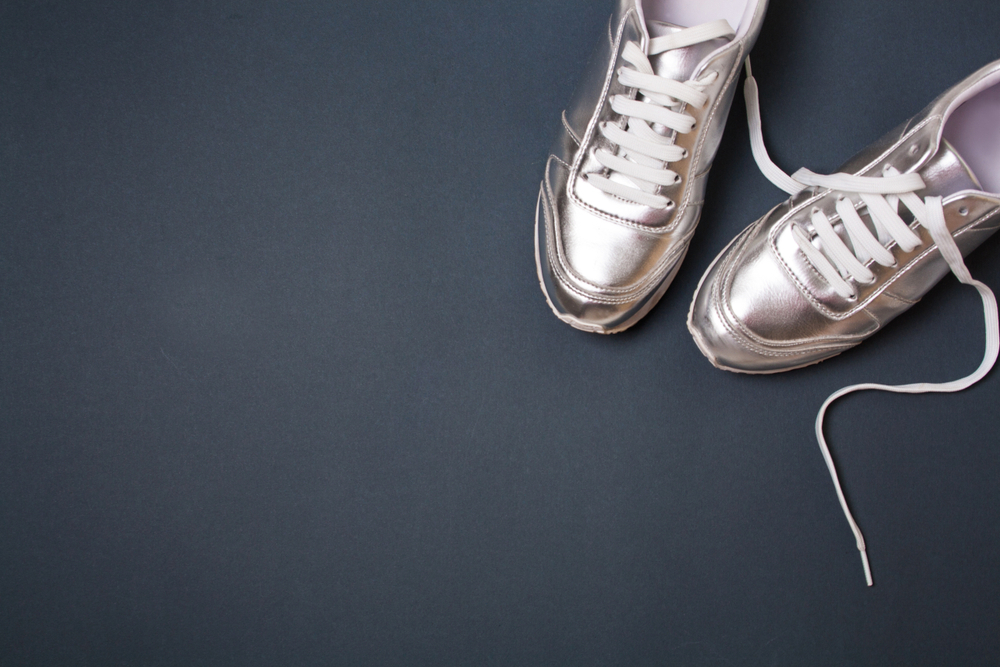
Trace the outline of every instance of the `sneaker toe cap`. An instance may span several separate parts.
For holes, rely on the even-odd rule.
[[[543,185],[539,196],[535,240],[538,277],[552,310],[562,320],[579,329],[605,333],[620,331],[634,323],[654,305],[672,280],[687,249],[687,239],[678,240],[669,234],[653,233],[611,221],[567,202],[552,202]]]
[[[778,261],[768,250],[760,224],[749,228],[721,253],[703,277],[693,300],[688,318],[688,327],[701,352],[718,368],[744,373],[773,373],[816,363],[856,344],[854,337],[840,335],[841,324],[824,317],[788,278]]]

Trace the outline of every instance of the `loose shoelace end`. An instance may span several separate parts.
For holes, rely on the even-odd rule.
[[[867,585],[869,587],[873,586],[873,581],[872,577],[869,563],[867,555],[866,550],[862,548],[863,549],[859,549],[864,569]]]

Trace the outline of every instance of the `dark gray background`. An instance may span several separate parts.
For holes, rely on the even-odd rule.
[[[870,590],[812,433],[815,411],[828,393],[850,382],[945,381],[971,372],[983,354],[979,296],[949,276],[919,305],[860,348],[818,366],[769,378],[717,371],[698,353],[683,322],[702,270],[733,236],[784,197],[759,174],[750,155],[742,101],[738,99],[714,170],[701,228],[674,286],[648,318],[627,333],[605,338],[572,330],[550,314],[534,277],[532,226],[539,179],[558,121],[612,8],[609,1],[485,2],[7,2],[0,13],[0,665],[995,665],[1000,651],[998,372],[959,396],[854,395],[833,406],[827,428],[853,509],[868,538],[876,586]],[[827,172],[1000,53],[1000,6],[994,1],[773,0],[754,57],[769,148],[781,166]],[[1000,289],[1000,237],[968,258],[972,274]]]

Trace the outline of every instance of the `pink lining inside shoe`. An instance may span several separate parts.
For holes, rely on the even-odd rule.
[[[642,5],[646,21],[659,21],[682,27],[690,27],[725,18],[738,33],[750,0],[643,0]]]
[[[991,193],[1000,193],[1000,83],[983,90],[956,108],[947,120],[942,135],[955,149],[981,184],[984,190]]]

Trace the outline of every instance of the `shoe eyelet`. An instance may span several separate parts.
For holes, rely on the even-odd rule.
[[[689,153],[687,149],[684,149],[682,155],[682,159],[686,159],[689,158]]]
[[[885,164],[882,169],[882,173],[885,174],[889,172],[892,168],[890,164]]]
[[[964,217],[968,216],[969,212],[969,208],[965,206],[961,206],[958,210],[959,216],[960,214],[963,218]]]
[[[920,149],[920,148],[918,144],[914,144],[909,148],[908,152],[910,156],[913,156],[917,154]]]
[[[682,178],[679,174],[675,176],[674,183],[675,185],[681,183],[682,179]]]

